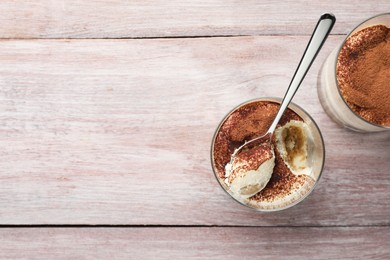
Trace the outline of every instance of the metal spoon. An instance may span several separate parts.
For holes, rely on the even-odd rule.
[[[230,163],[232,168],[237,154],[250,145],[253,146],[258,144],[267,143],[265,142],[271,143],[273,133],[284,112],[290,103],[300,85],[324,43],[332,28],[336,20],[335,15],[327,13],[321,16],[315,28],[310,40],[308,44],[301,60],[291,81],[287,91],[280,106],[279,110],[276,116],[268,130],[264,135],[255,138],[251,140],[246,142],[242,145],[236,149],[232,155]]]

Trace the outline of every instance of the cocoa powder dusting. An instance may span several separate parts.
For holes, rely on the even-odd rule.
[[[267,131],[279,108],[279,104],[271,102],[259,101],[247,104],[232,113],[223,123],[218,132],[216,137],[213,151],[215,167],[219,178],[223,182],[225,174],[225,166],[230,160],[231,156],[235,149],[245,142],[263,134]],[[295,176],[286,165],[275,147],[275,166],[270,180],[265,188],[250,199],[255,200],[267,201],[285,196],[292,192],[294,185],[303,184],[306,180],[307,176]],[[292,120],[303,121],[296,113],[287,108],[278,125],[282,126]],[[275,137],[272,142],[275,144]]]
[[[390,126],[390,29],[382,25],[378,25],[366,28],[350,36],[342,48],[339,55],[337,66],[337,75],[340,91],[345,100],[352,110],[368,121],[379,125]]]
[[[270,180],[265,188],[254,196],[254,200],[268,201],[274,199],[277,197],[282,197],[286,196],[290,193],[293,188],[294,184],[302,178],[302,176],[296,176],[293,174],[291,172],[283,161],[277,149],[275,149],[275,167],[272,175]]]

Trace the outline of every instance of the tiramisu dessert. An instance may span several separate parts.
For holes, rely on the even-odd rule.
[[[331,53],[325,61],[320,71],[318,90],[319,98],[324,109],[331,118],[340,125],[351,130],[362,132],[373,132],[390,130],[390,17],[390,13],[375,16],[365,21],[359,25],[346,37],[345,41]]]
[[[374,25],[359,31],[351,35],[345,42],[339,53],[336,72],[338,84],[341,94],[346,102],[352,110],[366,120],[377,125],[390,126],[390,29],[384,25]]]
[[[299,115],[290,109],[287,109],[282,117],[270,143],[261,143],[243,151],[237,155],[230,165],[232,154],[239,146],[252,139],[265,133],[271,124],[279,108],[279,104],[271,101],[259,100],[244,104],[229,114],[221,124],[214,138],[214,144],[212,148],[213,167],[219,181],[223,188],[237,200],[253,208],[267,210],[275,210],[285,208],[296,203],[306,196],[312,189],[320,173],[314,173],[312,168],[313,160],[311,150],[313,150],[313,139],[308,126]]]

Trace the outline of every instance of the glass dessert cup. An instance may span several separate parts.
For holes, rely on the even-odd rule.
[[[241,108],[260,102],[269,103],[280,105],[282,99],[270,97],[251,100],[239,105],[226,115],[218,126],[213,138],[211,148],[211,162],[215,177],[222,188],[232,198],[237,202],[243,205],[258,211],[266,212],[279,211],[292,207],[302,201],[312,192],[320,178],[323,169],[325,158],[325,151],[323,139],[320,130],[312,118],[300,107],[293,103],[288,106],[288,109],[294,112],[307,126],[310,137],[307,141],[307,161],[312,173],[309,181],[302,182],[302,186],[298,189],[292,190],[291,194],[287,193],[279,198],[274,200],[257,201],[253,195],[253,197],[244,199],[234,194],[221,176],[221,170],[217,170],[216,157],[216,140],[218,135],[226,121],[230,116]],[[268,185],[263,189],[272,189]]]
[[[349,37],[358,32],[366,28],[376,25],[384,25],[390,28],[390,13],[385,13],[370,18],[360,24],[351,31],[342,42],[341,45],[334,49],[327,58],[321,67],[318,79],[318,95],[322,106],[331,119],[343,127],[358,132],[373,132],[388,131],[390,130],[390,126],[379,125],[367,120],[351,109],[342,95],[337,78],[337,63],[340,52]]]

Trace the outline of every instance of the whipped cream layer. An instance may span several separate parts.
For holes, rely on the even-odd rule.
[[[265,143],[243,151],[237,154],[232,164],[228,163],[225,168],[225,182],[233,193],[243,198],[247,198],[253,196],[264,188],[270,180],[275,164],[275,157],[273,149],[270,143]]]

